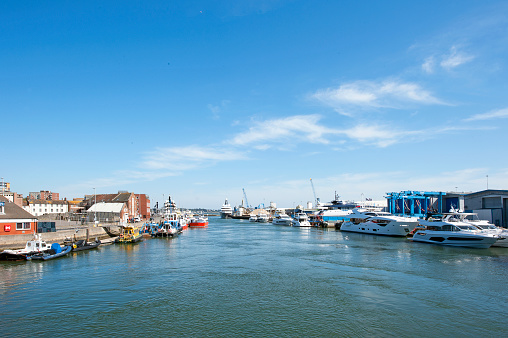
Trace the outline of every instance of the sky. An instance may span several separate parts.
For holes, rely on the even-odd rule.
[[[508,134],[508,3],[504,1],[304,1],[298,0],[188,1],[5,1],[0,2],[0,111],[1,123],[0,174],[13,190],[26,196],[31,191],[51,190],[69,199],[95,193],[113,193],[122,190],[148,194],[153,205],[171,196],[181,208],[219,208],[227,197],[232,205],[241,204],[244,188],[249,205],[291,207],[315,200],[310,178],[321,201],[333,200],[335,192],[344,200],[383,199],[386,193],[408,190],[429,191],[477,191],[487,189],[508,189],[508,157],[505,152]]]

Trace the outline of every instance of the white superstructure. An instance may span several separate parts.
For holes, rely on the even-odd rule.
[[[292,223],[292,218],[285,214],[276,214],[273,219],[272,222],[272,224],[277,225],[281,225],[290,226]]]
[[[226,198],[224,203],[221,208],[221,218],[229,218],[232,214],[233,210],[230,204],[229,203],[227,198]]]
[[[297,227],[311,227],[311,224],[308,219],[308,215],[304,213],[298,213],[293,216],[292,225],[292,226]]]
[[[386,212],[376,211],[371,211],[364,209],[356,209],[349,215],[350,221],[343,223],[340,228],[341,231],[346,231],[378,235],[397,236],[407,236],[418,224],[418,219],[414,217],[400,217]]]
[[[415,242],[423,242],[441,245],[465,247],[478,248],[488,248],[498,240],[498,235],[484,232],[473,225],[462,221],[456,212],[453,214],[445,214],[437,216],[432,216],[424,220],[420,220],[420,225],[426,227],[415,232],[411,240]]]

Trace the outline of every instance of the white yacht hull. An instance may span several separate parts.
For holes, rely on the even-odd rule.
[[[272,224],[277,225],[291,226],[292,222],[291,220],[278,220],[274,219],[272,222]]]
[[[376,235],[395,236],[407,236],[418,224],[418,222],[414,221],[401,222],[397,221],[392,221],[385,225],[382,225],[371,221],[363,222],[362,223],[356,224],[352,222],[345,222],[341,225],[340,229],[341,231],[363,233]]]
[[[492,235],[461,232],[424,230],[418,230],[410,240],[414,242],[421,242],[441,245],[461,247],[478,248],[488,248],[497,242],[497,237]]]
[[[293,227],[310,227],[312,226],[310,222],[308,221],[293,221],[292,224]]]

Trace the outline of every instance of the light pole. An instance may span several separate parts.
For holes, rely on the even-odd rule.
[[[95,208],[94,209],[94,227],[97,223],[97,213],[96,211],[97,207],[96,203],[97,205],[96,194],[96,189],[94,186],[93,190],[94,189]]]
[[[488,184],[488,175],[486,175],[487,183],[487,191],[489,189]]]

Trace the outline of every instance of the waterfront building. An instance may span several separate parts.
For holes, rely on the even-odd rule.
[[[145,209],[149,208],[149,201],[148,196],[141,198],[137,198],[137,195],[131,192],[124,191],[120,191],[116,194],[108,194],[86,195],[83,204],[85,209],[88,210],[94,204],[103,202],[106,203],[125,203],[127,207],[127,219],[134,219],[141,216],[144,211],[150,213]],[[122,220],[125,215],[122,215]]]
[[[111,202],[108,203],[104,202],[98,202],[90,207],[87,211],[88,219],[89,221],[93,221],[94,219],[98,222],[118,222],[127,223],[129,219],[129,213],[127,203],[123,203]]]
[[[486,190],[480,191],[464,195],[464,210],[471,212],[477,213],[480,219],[487,220],[493,224],[506,228],[508,228],[508,190],[500,190],[488,189]]]
[[[25,210],[8,199],[4,196],[0,196],[0,235],[15,235],[32,233],[37,231],[37,226],[38,222],[36,218]]]
[[[64,200],[60,201],[54,200],[27,200],[23,206],[25,210],[34,216],[51,215],[65,214],[69,212],[69,206],[68,202]]]
[[[141,218],[142,219],[146,220],[150,219],[151,215],[151,209],[149,196],[145,194],[135,194],[137,200],[138,214]]]
[[[30,192],[28,198],[30,200],[45,200],[58,201],[59,199],[59,193],[55,193],[55,192],[41,190],[40,192]]]

